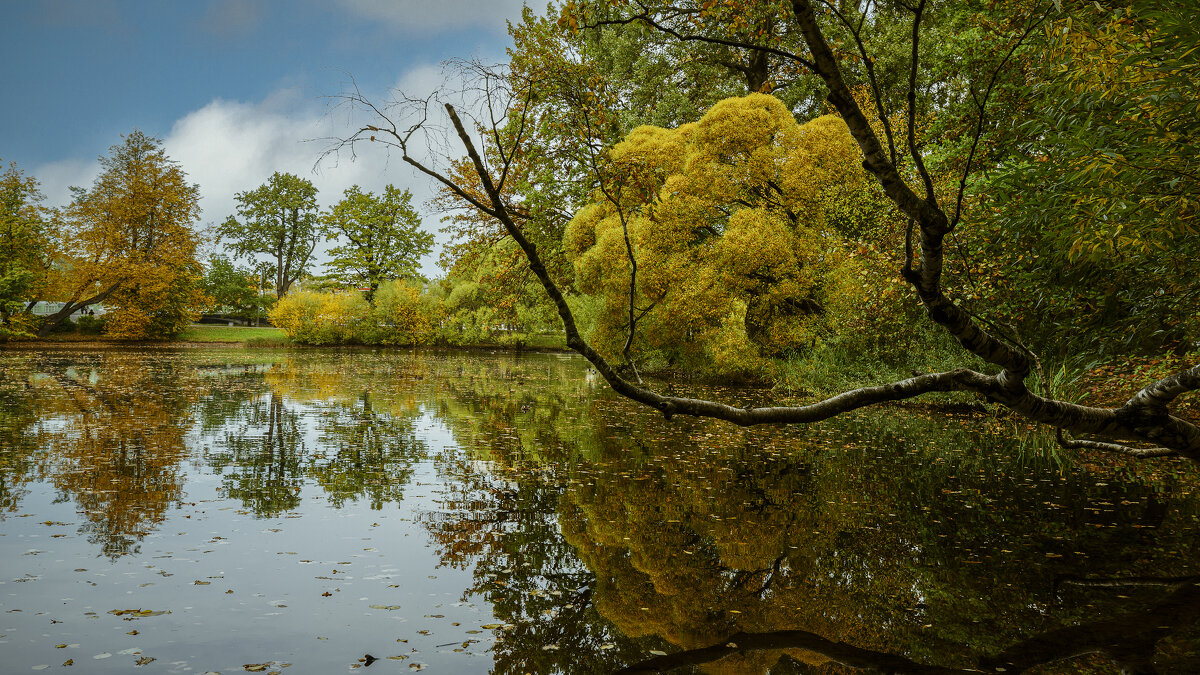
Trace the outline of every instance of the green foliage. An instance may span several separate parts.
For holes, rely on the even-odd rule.
[[[1037,103],[1026,117],[1006,121],[1024,142],[976,187],[984,203],[982,222],[968,242],[979,254],[969,267],[978,281],[970,292],[978,306],[993,308],[992,315],[1042,343],[1057,357],[1072,351],[1130,353],[1184,345],[1200,333],[1200,248],[1196,235],[1200,220],[1200,187],[1195,170],[1200,154],[1195,138],[1200,131],[1200,107],[1194,94],[1200,87],[1200,37],[1190,4],[1136,2],[1120,10],[1083,5],[1046,26],[1046,44],[1032,91]]]
[[[36,299],[45,292],[53,245],[50,229],[41,204],[43,198],[35,178],[24,176],[14,162],[0,176],[0,319],[7,324],[11,315],[20,311],[26,303]]]
[[[294,343],[316,345],[361,344],[413,345],[427,342],[430,337],[430,323],[428,310],[423,302],[419,289],[400,281],[385,282],[377,293],[374,302],[369,302],[361,293],[323,293],[300,291],[285,296],[271,309],[269,316],[273,324],[285,331]]]
[[[282,298],[294,282],[302,277],[310,266],[318,237],[317,190],[310,181],[291,174],[275,172],[265,184],[253,190],[237,193],[239,219],[231,216],[218,227],[219,238],[226,239],[235,257],[258,260],[258,256],[266,256],[260,263],[265,264],[274,278],[274,286],[277,297]]]
[[[539,284],[528,272],[522,255],[514,241],[505,239],[471,257],[472,264],[456,264],[446,277],[433,285],[430,298],[438,317],[436,333],[438,341],[446,344],[469,345],[497,344],[518,346],[529,343],[537,335],[561,331],[557,314]]]
[[[262,318],[274,303],[275,298],[261,293],[261,278],[250,269],[236,267],[230,259],[221,255],[211,255],[203,282],[203,289],[212,300],[209,311],[247,320]]]
[[[420,258],[432,250],[433,234],[422,230],[420,216],[412,206],[410,192],[388,185],[381,196],[363,192],[356,186],[347,189],[342,200],[329,211],[321,215],[322,230],[327,240],[343,242],[329,250],[332,259],[327,265],[336,281],[356,287],[366,287],[369,300],[385,280],[416,278]]]
[[[107,322],[106,315],[95,316],[93,315],[82,315],[76,322],[77,329],[82,334],[98,335],[102,332]]]

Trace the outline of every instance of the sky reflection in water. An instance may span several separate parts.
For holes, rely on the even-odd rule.
[[[694,419],[668,423],[598,387],[581,361],[567,357],[353,351],[342,352],[188,351],[0,353],[0,655],[3,673],[60,668],[68,661],[88,673],[124,672],[141,662],[146,672],[341,672],[364,668],[448,672],[607,672],[651,658],[666,666],[725,657],[704,672],[788,673],[887,656],[918,666],[1020,670],[1084,643],[1138,633],[1113,619],[1127,614],[1158,625],[1119,656],[1128,664],[1148,657],[1163,672],[1200,672],[1200,639],[1193,576],[1200,573],[1197,471],[1179,462],[1143,463],[1062,457],[1041,437],[975,416],[935,416],[916,409],[889,409],[807,428],[749,430]],[[1092,654],[1056,668],[1115,671],[1111,657]],[[762,391],[707,392],[751,404]],[[847,643],[854,653],[831,652],[820,640]],[[722,647],[739,632],[740,649]]]

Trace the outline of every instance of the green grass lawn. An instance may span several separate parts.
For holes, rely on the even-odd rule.
[[[567,348],[565,335],[561,333],[554,333],[550,334],[535,334],[530,336],[527,343],[528,347],[540,348],[563,349]]]
[[[176,339],[180,341],[240,343],[255,339],[287,341],[286,335],[280,329],[267,327],[254,327],[203,325],[196,325],[179,334]]]

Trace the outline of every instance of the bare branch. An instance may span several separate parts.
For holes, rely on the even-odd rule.
[[[1077,440],[1066,438],[1062,428],[1057,428],[1056,433],[1056,438],[1060,446],[1066,449],[1088,449],[1121,454],[1137,458],[1175,456],[1180,454],[1171,449],[1159,447],[1151,448],[1137,448],[1121,444],[1087,440]]]
[[[920,31],[921,23],[927,0],[921,0],[913,11],[914,15],[911,36],[911,47],[909,81],[907,96],[908,108],[907,131],[909,152],[918,171],[923,181],[926,192],[926,202],[937,209],[937,202],[932,179],[924,163],[923,157],[917,146],[915,126],[916,114],[916,99],[919,58]]]
[[[1030,24],[1022,35],[1012,46],[993,71],[990,77],[982,99],[978,98],[973,90],[971,94],[978,110],[975,130],[972,137],[971,147],[959,181],[954,212],[949,224],[949,229],[953,230],[960,221],[962,203],[974,159],[985,124],[987,103],[992,94],[1000,73],[1019,48],[1032,33],[1050,14],[1049,9]]]
[[[815,70],[813,63],[798,55],[781,49],[735,40],[730,40],[701,35],[681,33],[655,20],[648,11],[644,11],[621,19],[604,19],[588,24],[588,28],[609,25],[626,25],[640,22],[658,31],[671,36],[682,42],[696,42],[757,51],[784,58]]]

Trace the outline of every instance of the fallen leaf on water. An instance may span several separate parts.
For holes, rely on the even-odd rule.
[[[64,666],[72,666],[74,663],[73,659],[69,659],[62,664]]]
[[[264,663],[260,664],[244,664],[243,667],[246,671],[251,672],[264,672],[270,667],[271,663]]]
[[[332,595],[332,593],[327,591],[320,594],[324,597],[328,597]]]
[[[134,663],[138,666],[143,666],[148,664],[156,660],[156,657],[151,657],[145,656],[137,659]]]
[[[381,605],[373,604],[368,607],[375,609],[386,610],[394,610],[401,609],[401,605]]]
[[[168,611],[161,611],[137,609],[130,609],[118,610],[114,609],[107,613],[117,616],[125,616],[128,620],[132,620],[138,618],[161,615],[171,613]]]

